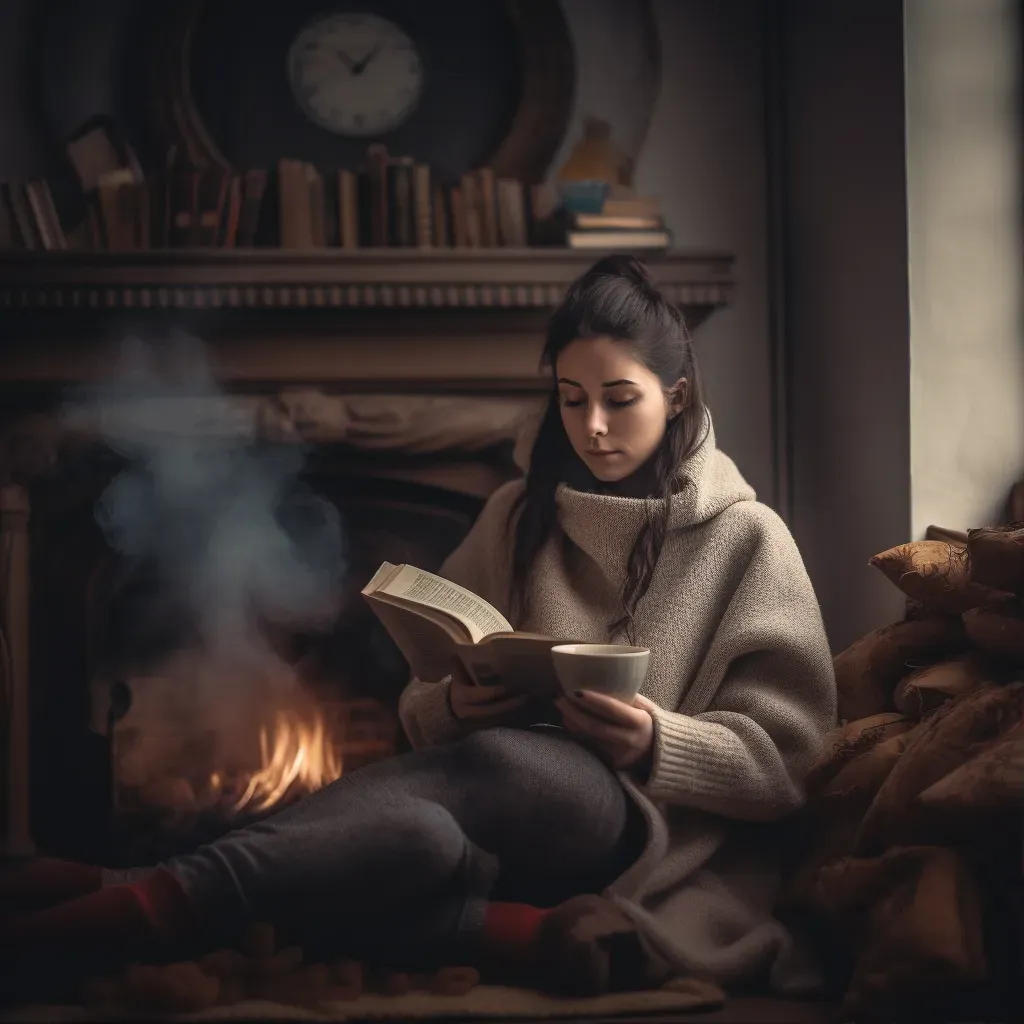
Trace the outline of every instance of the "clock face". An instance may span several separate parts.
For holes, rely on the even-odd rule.
[[[378,136],[393,130],[405,121],[416,107],[423,90],[423,72],[419,54],[410,38],[393,22],[369,13],[339,13],[318,18],[302,29],[290,47],[287,60],[288,77],[292,92],[300,108],[315,123],[339,135],[357,137]]]

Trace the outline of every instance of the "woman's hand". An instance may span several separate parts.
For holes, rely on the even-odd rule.
[[[483,725],[491,723],[482,720],[497,720],[523,708],[528,698],[524,695],[511,695],[507,687],[498,685],[481,686],[474,683],[460,662],[453,660],[449,692],[449,700],[452,712],[458,720],[473,720],[475,724]]]
[[[647,698],[639,695],[629,704],[616,698],[592,691],[575,691],[574,696],[558,698],[555,703],[562,715],[564,725],[569,732],[585,740],[618,771],[640,765],[651,756],[653,741],[653,719],[648,709],[654,706]]]

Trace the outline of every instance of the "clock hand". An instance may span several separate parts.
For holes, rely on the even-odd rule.
[[[358,75],[362,73],[368,65],[376,56],[382,47],[378,42],[373,48],[362,60],[355,63],[351,69],[354,74]]]
[[[355,66],[345,51],[337,50],[336,55],[351,73],[355,74],[359,73]]]

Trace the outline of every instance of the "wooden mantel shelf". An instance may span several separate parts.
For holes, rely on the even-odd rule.
[[[246,309],[543,309],[556,305],[568,284],[602,254],[553,248],[445,250],[367,249],[257,250],[171,250],[125,253],[82,251],[0,253],[0,307],[19,310]],[[705,314],[727,302],[731,288],[732,256],[722,252],[682,251],[647,256],[653,275],[669,299],[683,308],[700,308]]]
[[[434,250],[388,249],[286,251],[271,249],[175,250],[128,253],[70,251],[0,253],[0,407],[11,401],[10,389],[52,391],[72,382],[98,379],[111,371],[120,339],[130,334],[160,336],[167,319],[203,340],[218,379],[231,388],[256,390],[309,385],[338,391],[496,394],[545,393],[551,385],[538,366],[546,318],[568,287],[599,255],[558,249]],[[730,297],[732,258],[724,253],[696,251],[649,255],[652,276],[695,329]]]

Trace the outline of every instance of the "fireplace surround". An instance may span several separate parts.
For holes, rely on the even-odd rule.
[[[126,864],[153,859],[244,819],[192,807],[180,779],[143,799],[124,779],[134,685],[167,654],[188,648],[188,625],[143,568],[126,569],[97,528],[92,506],[120,465],[92,423],[70,421],[61,413],[68,387],[104,377],[123,334],[176,324],[201,336],[227,402],[180,412],[195,430],[241,432],[255,444],[306,447],[303,482],[338,508],[346,531],[348,569],[333,626],[324,633],[269,632],[268,643],[331,715],[345,770],[403,747],[395,709],[406,666],[359,598],[359,589],[384,558],[436,568],[461,538],[491,491],[517,473],[512,451],[548,386],[536,365],[546,314],[591,258],[571,253],[443,253],[272,254],[255,251],[221,259],[221,253],[132,254],[26,253],[0,257],[0,304],[6,308],[0,335],[0,537],[5,709],[0,854],[23,857],[38,847],[56,855]],[[722,254],[679,254],[651,261],[654,274],[694,328],[728,296],[730,259]]]

